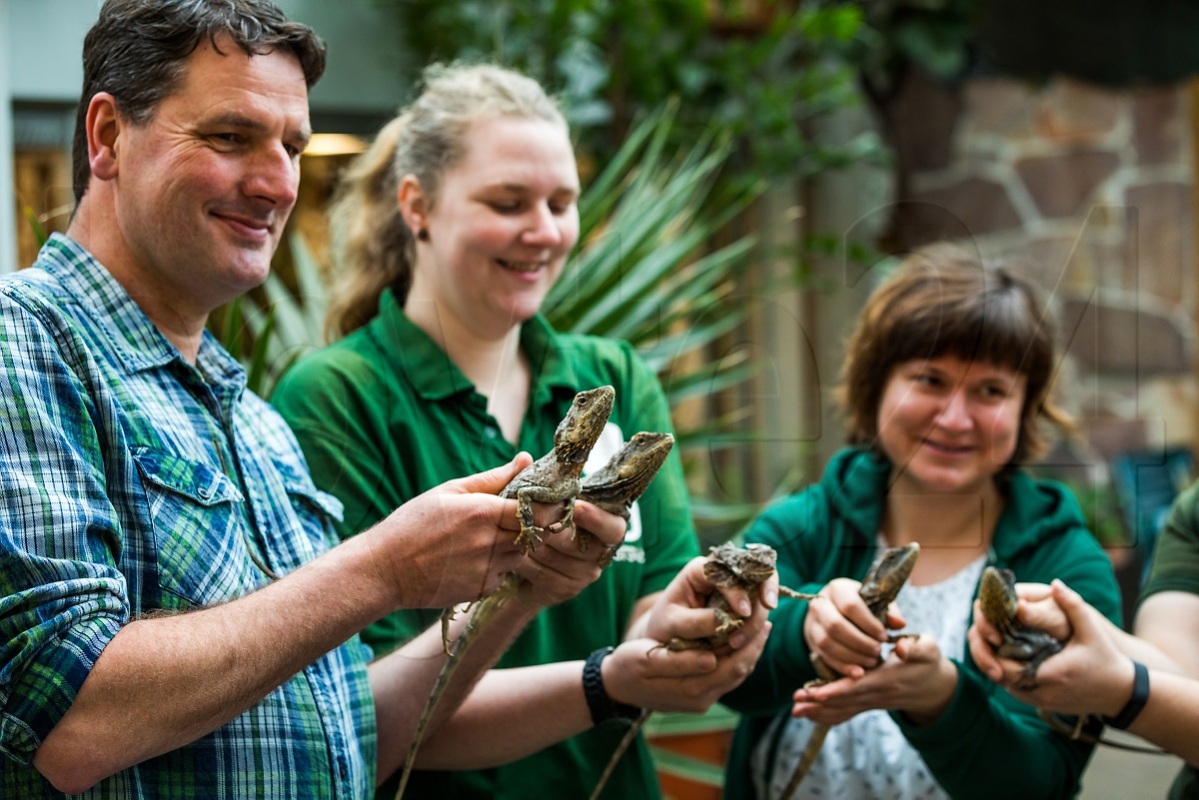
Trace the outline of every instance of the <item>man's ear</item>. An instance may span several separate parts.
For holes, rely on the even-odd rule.
[[[99,92],[90,99],[85,119],[85,126],[91,174],[101,180],[110,180],[116,177],[118,170],[118,158],[120,135],[125,124],[119,114],[115,98],[107,92]]]
[[[401,215],[409,228],[414,234],[426,228],[427,218],[429,210],[429,201],[417,177],[411,174],[407,174],[401,179],[397,194],[397,201]]]

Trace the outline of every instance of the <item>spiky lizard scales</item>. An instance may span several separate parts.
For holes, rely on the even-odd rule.
[[[604,466],[582,479],[578,498],[586,501],[609,513],[623,517],[627,522],[631,516],[631,506],[644,492],[663,464],[673,447],[674,438],[670,433],[638,432],[615,453]],[[586,552],[595,538],[590,532],[576,529],[575,540],[580,552]],[[609,547],[599,562],[600,568],[607,568],[620,545]]]
[[[705,578],[716,587],[744,589],[749,595],[752,604],[758,602],[761,585],[776,571],[777,552],[768,545],[751,543],[742,548],[727,542],[719,546],[710,548],[710,554],[703,567]],[[713,635],[700,638],[675,637],[653,649],[663,648],[674,652],[699,649],[716,650],[725,647],[731,634],[743,625],[744,618],[732,607],[722,593],[718,591],[709,596],[705,606],[715,612],[718,627]],[[618,763],[642,729],[648,717],[648,709],[634,722],[618,745],[590,796],[591,800],[598,798]],[[780,594],[796,598],[812,600],[816,596],[800,593],[785,587],[779,587]]]
[[[541,534],[558,532],[573,523],[574,501],[580,490],[580,476],[589,455],[608,420],[614,401],[613,386],[603,386],[576,394],[569,411],[556,428],[553,449],[518,474],[500,493],[501,498],[516,498],[521,528],[515,542],[526,556],[541,542]],[[545,529],[534,524],[533,502],[547,504],[564,503],[563,517]]]

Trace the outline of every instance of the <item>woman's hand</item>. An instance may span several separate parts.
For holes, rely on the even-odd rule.
[[[1076,593],[1059,581],[1053,581],[1052,600],[1066,619],[1073,633],[1064,649],[1041,664],[1037,673],[1037,688],[1026,691],[1015,689],[1024,665],[1007,659],[991,659],[988,663],[988,675],[1006,687],[1012,696],[1028,704],[1054,712],[1072,714],[1097,713],[1115,716],[1128,700],[1133,682],[1133,661],[1122,652],[1110,634],[1106,620]],[[976,641],[980,636],[970,641],[972,656],[977,647],[989,646],[990,642]],[[999,666],[999,672],[991,672],[991,661]],[[979,662],[979,655],[987,656],[985,650],[974,658]]]
[[[886,627],[876,618],[859,594],[861,583],[845,577],[831,580],[820,592],[819,598],[810,603],[804,622],[804,635],[813,656],[819,656],[829,668],[846,677],[859,678],[868,670],[878,665],[882,651],[882,645],[888,638],[887,628],[902,628],[905,622],[895,609],[888,610]]]
[[[1071,620],[1055,599],[1054,589],[1049,585],[1037,583],[1020,583],[1015,586],[1018,599],[1017,618],[1022,625],[1042,631],[1063,642],[1069,641],[1073,633]],[[995,651],[1003,642],[1002,634],[982,615],[977,599],[974,604],[973,623],[967,634],[967,640],[971,655],[982,672],[996,682],[1005,683],[1005,674],[1011,670],[1014,663],[1000,660]]]
[[[603,661],[602,668],[604,685],[609,695],[617,701],[652,710],[701,713],[742,682],[752,671],[763,649],[770,630],[770,623],[766,623],[737,649],[718,656],[711,651],[699,649],[695,650],[671,651],[655,640],[644,638],[625,641]]]
[[[894,656],[858,678],[845,677],[821,686],[797,690],[794,695],[793,716],[807,718],[821,724],[833,725],[838,724],[866,710],[881,709],[902,711],[917,724],[926,724],[937,719],[947,706],[955,691],[958,679],[956,666],[942,655],[935,641],[927,636],[902,638],[894,647]]]
[[[777,606],[778,584],[777,574],[773,574],[760,585],[757,594],[759,601],[755,602],[752,594],[741,588],[717,586],[707,579],[703,569],[707,559],[697,556],[686,565],[663,591],[658,594],[651,608],[630,630],[630,638],[646,637],[663,644],[675,638],[692,639],[705,638],[716,634],[718,622],[715,612],[707,605],[711,596],[719,592],[737,615],[743,618],[741,624],[730,634],[727,648],[715,652],[722,654],[741,648],[754,639],[765,626],[769,611]]]

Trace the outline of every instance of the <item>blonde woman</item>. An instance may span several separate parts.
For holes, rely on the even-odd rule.
[[[330,322],[345,338],[297,366],[275,395],[280,409],[296,431],[319,485],[346,504],[345,534],[373,523],[395,499],[416,496],[443,479],[508,461],[517,451],[548,452],[554,429],[578,390],[611,383],[617,390],[615,409],[591,460],[600,464],[634,432],[670,430],[669,409],[654,374],[626,343],[557,333],[538,312],[578,237],[578,177],[566,122],[535,80],[487,64],[432,70],[420,97],[383,130],[373,147],[349,170],[333,213],[339,267],[347,278]],[[698,551],[680,464],[675,453],[634,509],[631,524],[581,503],[575,520],[616,548],[614,562],[601,573],[595,565],[600,547],[580,555],[566,537],[553,537],[522,567],[530,588],[497,624],[488,651],[493,659],[510,640],[508,651],[422,751],[412,786],[417,797],[585,797],[623,734],[622,723],[644,708],[702,710],[748,673],[764,641],[765,613],[760,606],[728,657],[650,649],[680,631],[715,630],[711,613],[691,608],[710,589],[692,562]],[[367,629],[363,639],[380,655],[430,628],[440,611],[394,613]],[[645,744],[639,741],[608,785],[606,797],[657,797],[658,789]],[[380,742],[381,775],[395,767],[407,742]],[[423,704],[427,692],[414,687],[412,703]],[[429,662],[439,666],[441,655],[432,648]]]

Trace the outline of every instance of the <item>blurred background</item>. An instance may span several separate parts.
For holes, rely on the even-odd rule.
[[[555,326],[630,339],[660,372],[674,409],[704,543],[727,540],[766,502],[819,477],[825,459],[843,443],[840,420],[831,402],[848,327],[877,278],[914,246],[949,238],[1029,276],[1043,287],[1060,323],[1059,394],[1080,423],[1077,438],[1061,442],[1038,469],[1072,485],[1114,562],[1131,609],[1165,507],[1192,478],[1199,426],[1194,348],[1197,287],[1195,137],[1199,127],[1199,5],[1179,0],[882,0],[276,0],[287,14],[316,28],[329,44],[329,70],[310,96],[315,139],[303,157],[301,194],[271,280],[261,290],[213,316],[212,331],[246,362],[252,386],[266,396],[297,356],[323,343],[324,292],[331,274],[325,209],[340,169],[417,90],[421,69],[433,61],[488,60],[523,69],[561,97],[572,125],[583,181],[581,246],[546,308]],[[98,10],[99,0],[0,0],[0,184],[14,189],[0,193],[0,273],[30,265],[44,236],[65,229],[71,209],[69,150],[81,79],[80,45]],[[676,797],[710,797],[719,779],[720,738],[729,721],[718,713],[701,720],[666,720],[659,725],[664,784]],[[1085,798],[1160,796],[1176,762],[1101,754],[1086,781]],[[717,742],[698,756],[678,741]]]

